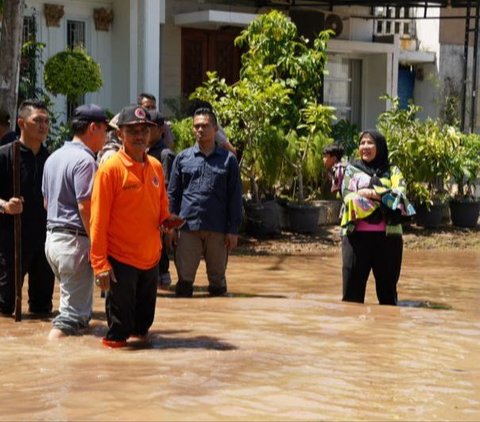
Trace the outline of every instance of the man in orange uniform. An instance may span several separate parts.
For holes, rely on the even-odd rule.
[[[91,261],[97,286],[106,291],[106,312],[109,329],[102,343],[108,347],[123,347],[130,336],[145,337],[154,319],[158,273],[158,264],[161,252],[160,227],[165,220],[175,220],[179,217],[169,215],[168,203],[162,166],[158,161],[146,155],[145,151],[148,145],[151,121],[147,110],[139,106],[129,106],[121,110],[118,120],[118,135],[123,145],[119,152],[106,161],[98,170],[93,187],[91,217]]]

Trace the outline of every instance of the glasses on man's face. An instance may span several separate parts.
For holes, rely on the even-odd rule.
[[[125,126],[123,129],[126,134],[130,136],[144,136],[148,134],[150,129],[148,126],[133,127]]]

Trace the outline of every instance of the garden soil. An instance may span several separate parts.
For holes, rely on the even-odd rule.
[[[275,255],[279,254],[292,255],[313,255],[322,253],[322,251],[340,248],[341,239],[339,226],[329,225],[327,226],[319,226],[319,230],[312,234],[297,234],[285,232],[278,236],[258,239],[244,235],[240,237],[239,248],[233,253],[241,255],[246,254]],[[469,229],[454,227],[450,225],[444,225],[437,229],[426,229],[413,225],[405,227],[403,239],[405,250],[429,250],[433,249],[444,250],[472,249],[480,251],[480,228]]]

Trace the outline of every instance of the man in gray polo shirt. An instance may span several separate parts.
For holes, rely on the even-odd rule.
[[[104,146],[108,120],[104,111],[95,104],[81,105],[74,110],[71,124],[74,134],[73,139],[51,155],[45,165],[42,188],[47,214],[47,235],[45,249],[47,259],[60,284],[60,301],[59,314],[53,321],[53,327],[49,335],[50,339],[76,334],[82,329],[86,328],[91,317],[93,296],[93,274],[89,258],[90,243],[89,238],[90,200],[94,178],[97,167],[94,154]]]

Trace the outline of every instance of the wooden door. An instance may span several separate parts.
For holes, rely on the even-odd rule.
[[[206,71],[215,71],[230,84],[238,80],[239,76],[240,62],[240,50],[234,46],[234,39],[238,34],[238,30],[211,31],[185,28],[182,31],[182,95],[187,96],[191,93],[206,80]]]

